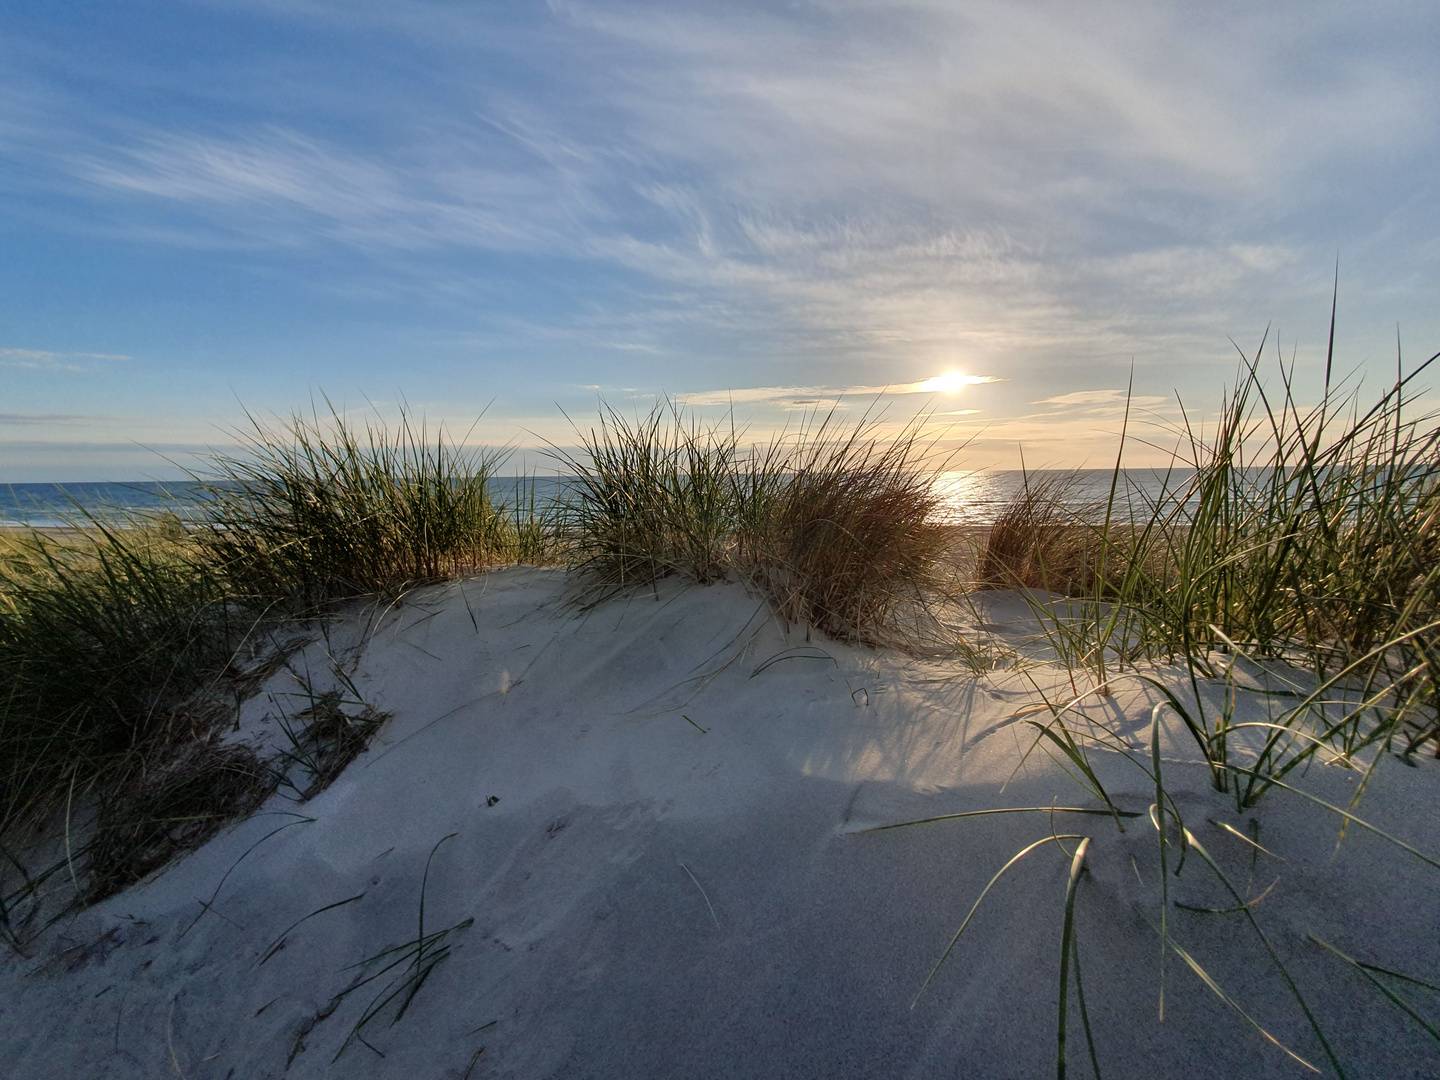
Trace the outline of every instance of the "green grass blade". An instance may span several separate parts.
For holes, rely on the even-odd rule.
[[[1418,983],[1431,989],[1440,989],[1430,984],[1409,976],[1399,975],[1354,959],[1333,945],[1312,934],[1307,935],[1314,941],[1354,967],[1393,1003],[1414,1020],[1436,1041],[1440,1043],[1440,1029],[1425,1019],[1406,1001],[1372,974],[1375,971],[1384,971],[1397,977]]]
[[[365,894],[364,892],[330,904],[317,909],[297,920],[278,935],[256,963],[257,967],[267,962],[281,947],[288,934],[313,917],[336,908],[361,900]]]
[[[910,1008],[914,1009],[920,998],[933,980],[941,966],[953,950],[981,904],[990,890],[1008,870],[1031,852],[1045,844],[1066,839],[1084,840],[1080,834],[1062,834],[1057,836],[1052,834],[1029,845],[1011,857],[989,881],[976,900],[945,950],[937,961],[912,1001]]]
[[[1260,926],[1249,906],[1202,844],[1182,826],[1189,844],[1210,867],[1234,899],[1262,943],[1293,997],[1299,1005],[1337,1075],[1343,1080],[1346,1074],[1317,1020],[1268,937]]]
[[[1158,834],[1162,904],[1160,920],[1161,945],[1159,975],[1160,982],[1158,1010],[1158,1020],[1164,1021],[1165,964],[1169,899],[1168,894],[1168,833],[1165,821],[1165,808],[1166,794],[1163,783],[1159,736],[1160,732],[1159,716],[1164,703],[1157,703],[1152,710],[1151,723],[1151,757],[1156,796],[1155,804],[1151,808],[1151,812],[1156,818],[1156,829]]]
[[[1058,1011],[1057,1052],[1057,1080],[1064,1080],[1066,1073],[1066,1053],[1067,1015],[1069,995],[1069,971],[1072,954],[1076,955],[1077,971],[1077,985],[1082,1011],[1084,1007],[1083,989],[1078,988],[1078,949],[1074,934],[1074,908],[1077,884],[1084,866],[1084,859],[1091,840],[1087,837],[1081,840],[1072,858],[1066,890],[1062,936],[1062,951],[1060,969],[1060,991]],[[1087,1041],[1091,1038],[1087,1019],[1085,1026]],[[1094,1058],[1093,1041],[1091,1043],[1092,1062]]]
[[[1133,818],[1145,816],[1139,812],[1105,809],[1050,806],[1038,806],[1036,807],[1021,807],[999,808],[940,815],[896,823],[869,827],[856,831],[860,833],[868,833],[936,822],[974,817],[1016,813],[1072,813],[1110,817],[1116,814],[1122,817]]]
[[[1112,816],[1118,817],[1118,812],[1084,753],[1083,748],[1077,743],[1067,727],[1057,717],[1048,723],[1029,720],[1024,722],[1038,729],[1041,738],[1047,739],[1057,747],[1063,756],[1073,764],[1083,778],[1072,776],[1111,808]],[[1061,734],[1054,731],[1055,727],[1059,727]]]
[[[1101,1074],[1084,992],[1078,948],[1078,937],[1072,939],[1073,960],[1075,969],[1075,977],[1078,1002],[1089,1055],[1095,1080],[1101,1080]]]
[[[1283,1044],[1252,1017],[1232,998],[1228,995],[1191,954],[1182,947],[1172,938],[1165,937],[1163,943],[1176,953],[1212,992],[1228,1005],[1264,1038],[1302,1066],[1318,1074],[1320,1070]],[[1161,929],[1144,911],[1137,907],[1136,912],[1159,934]]]
[[[1329,810],[1347,820],[1377,835],[1408,852],[1427,864],[1440,870],[1440,860],[1425,854],[1412,846],[1345,810],[1300,789],[1272,778],[1269,783],[1303,797]],[[1243,771],[1234,766],[1227,766],[1236,772]]]

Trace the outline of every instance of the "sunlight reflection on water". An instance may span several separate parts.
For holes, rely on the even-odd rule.
[[[934,489],[942,500],[939,516],[946,525],[991,525],[1014,496],[1024,490],[1027,474],[1019,470],[958,471],[941,472],[936,478]],[[1083,470],[1074,472],[1044,470],[1030,472],[1027,477],[1031,485],[1062,477],[1070,477],[1067,502],[1075,506],[1105,504],[1114,478],[1111,470]],[[1124,470],[1117,485],[1116,510],[1123,513],[1131,501],[1138,507],[1151,504],[1160,499],[1167,485],[1167,474],[1154,470]],[[1172,492],[1183,486],[1190,473],[1177,471],[1168,475],[1168,487]]]

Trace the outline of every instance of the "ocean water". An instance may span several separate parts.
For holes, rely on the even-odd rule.
[[[88,515],[105,519],[130,519],[160,512],[172,504],[174,499],[193,497],[198,486],[192,483],[126,482],[82,482],[65,484],[35,483],[0,485],[0,527],[30,526],[39,527],[57,527],[81,521]]]
[[[83,520],[86,515],[107,519],[132,520],[158,513],[180,501],[194,500],[199,486],[190,482],[86,482],[61,484],[39,483],[0,485],[0,527],[57,527]],[[1071,474],[1048,471],[1024,473],[1018,470],[950,471],[937,476],[937,489],[943,498],[941,518],[949,524],[991,525],[1005,506],[1026,485],[1060,477],[1071,477],[1067,497],[1077,505],[1090,505],[1107,499],[1113,477],[1109,470],[1085,470]],[[522,493],[533,483],[536,505],[543,505],[563,496],[569,481],[562,477],[496,477],[490,482],[496,499],[513,504],[518,486]],[[1149,470],[1127,470],[1122,476],[1119,497],[1122,507],[1127,494],[1149,500],[1157,499],[1165,489],[1165,475]],[[1171,475],[1168,482],[1172,491],[1189,477],[1185,475]]]

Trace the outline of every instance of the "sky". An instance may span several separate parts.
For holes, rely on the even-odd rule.
[[[1440,8],[1430,2],[1183,3],[884,0],[776,3],[598,0],[479,4],[430,0],[227,0],[31,3],[0,0],[0,482],[165,478],[208,447],[224,450],[247,414],[269,424],[328,400],[349,417],[394,420],[400,407],[471,442],[517,448],[516,465],[546,472],[545,445],[572,446],[603,403],[631,416],[669,399],[703,420],[732,414],[758,440],[828,410],[897,427],[921,411],[928,434],[970,468],[1110,465],[1130,389],[1134,464],[1164,451],[1177,420],[1214,415],[1241,359],[1267,340],[1265,371],[1293,361],[1301,395],[1318,396],[1338,267],[1335,368],[1377,392],[1406,367],[1440,349]]]

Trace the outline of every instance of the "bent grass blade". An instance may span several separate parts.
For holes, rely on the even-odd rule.
[[[1066,1043],[1070,964],[1073,956],[1075,967],[1077,994],[1090,1053],[1097,1080],[1099,1076],[1098,1060],[1095,1052],[1080,978],[1078,948],[1074,932],[1074,908],[1078,881],[1084,868],[1084,861],[1091,839],[1087,837],[1082,839],[1072,858],[1065,899],[1060,976],[1060,992],[1058,1014],[1057,1053],[1057,1079],[1064,1080],[1066,1073]]]
[[[1078,834],[1061,834],[1048,836],[1034,842],[1012,856],[992,878],[981,892],[945,950],[937,961],[912,1001],[910,1008],[913,1010],[947,958],[953,950],[990,890],[1009,869],[1034,850],[1048,843],[1054,842],[1058,845],[1060,841],[1068,839],[1083,840],[1088,839]]]
[[[297,920],[276,937],[256,962],[256,966],[261,966],[274,956],[283,946],[286,939],[289,934],[311,918],[329,911],[355,902],[363,898],[366,893],[362,892],[348,898],[329,904],[317,909]]]
[[[1374,973],[1379,973],[1419,985],[1433,991],[1440,992],[1440,987],[1428,982],[1355,959],[1313,933],[1308,935],[1310,939],[1330,951],[1357,970],[1399,1008],[1413,1019],[1436,1041],[1440,1041],[1440,1029],[1425,1019],[1407,1002],[1377,978]]]
[[[871,833],[910,826],[964,818],[1016,813],[1072,813],[1110,817],[1114,814],[1129,818],[1143,817],[1142,813],[1130,811],[1089,808],[1050,806],[1038,806],[1036,807],[1021,807],[999,808],[940,815],[896,823],[869,827],[856,831],[860,833]]]
[[[1189,845],[1200,855],[1231,895],[1261,941],[1292,995],[1301,1009],[1337,1075],[1343,1080],[1346,1074],[1317,1020],[1267,935],[1263,931],[1249,906],[1203,845],[1182,825],[1182,832]]]
[[[1172,949],[1214,994],[1228,1005],[1265,1039],[1300,1064],[1319,1075],[1319,1069],[1283,1044],[1230,997],[1188,951],[1172,938],[1167,936],[1162,943]],[[1137,905],[1135,910],[1158,935],[1162,929]]]
[[[1268,782],[1273,785],[1301,796],[1335,813],[1345,819],[1375,834],[1406,851],[1431,866],[1440,869],[1440,860],[1427,855],[1410,845],[1347,811],[1298,788],[1272,778]],[[1246,771],[1234,766],[1226,766],[1234,771],[1239,772]]]
[[[249,847],[222,876],[209,901],[200,901],[203,909],[187,927],[179,935],[182,939],[197,924],[207,911],[210,911],[225,882],[242,861],[270,838],[286,829],[301,824],[314,823],[316,819],[299,815],[290,815],[298,818],[272,830]]]
[[[700,892],[707,906],[707,908],[716,928],[719,929],[719,925],[718,918],[706,892],[692,871],[682,861],[679,865],[687,874]]]

